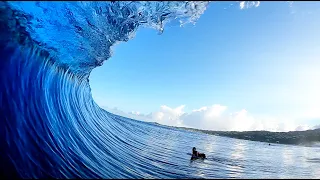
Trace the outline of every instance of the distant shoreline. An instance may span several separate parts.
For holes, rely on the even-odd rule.
[[[295,145],[311,145],[316,143],[320,143],[320,129],[309,130],[303,131],[297,131],[281,132],[259,131],[245,131],[241,132],[237,131],[217,131],[203,130],[191,128],[170,126],[178,129],[182,129],[190,131],[194,131],[203,133],[211,135],[221,136],[233,138],[246,140],[263,142],[272,143],[286,144]]]

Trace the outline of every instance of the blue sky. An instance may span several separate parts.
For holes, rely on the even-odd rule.
[[[117,108],[124,112],[139,111],[139,115],[134,118],[145,117],[151,113],[148,118],[170,125],[182,125],[194,127],[200,124],[197,128],[217,129],[216,124],[225,122],[236,124],[242,121],[253,124],[258,121],[265,125],[259,125],[260,129],[266,129],[270,121],[292,123],[295,127],[302,124],[312,126],[320,124],[320,63],[320,2],[295,2],[291,4],[286,2],[261,2],[258,7],[246,8],[241,9],[240,2],[218,2],[211,3],[195,25],[187,25],[183,27],[169,24],[162,35],[158,35],[155,29],[142,28],[138,30],[135,37],[129,41],[120,43],[114,47],[113,57],[106,61],[103,66],[95,69],[90,76],[90,83],[94,100],[103,108]],[[199,110],[205,114],[195,116],[191,113],[203,107],[208,109]],[[235,128],[228,125],[220,125],[221,129],[230,130]],[[187,113],[190,117],[181,118],[182,113]],[[213,116],[206,115],[214,112],[221,112]],[[165,118],[170,120],[158,120]],[[165,114],[160,117],[159,113]]]

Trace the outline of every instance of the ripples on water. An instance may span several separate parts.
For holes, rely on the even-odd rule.
[[[6,177],[38,178],[43,177],[68,178],[211,178],[309,178],[319,177],[319,148],[278,145],[269,146],[265,143],[253,142],[213,136],[194,132],[190,132],[128,119],[111,114],[98,107],[92,99],[87,77],[93,68],[100,65],[111,56],[110,47],[120,41],[128,41],[140,26],[155,28],[161,32],[165,24],[175,20],[185,23],[194,22],[206,9],[207,3],[199,2],[83,2],[0,2],[0,119],[1,146],[0,153],[0,173]],[[195,146],[199,151],[207,153],[207,159],[190,161],[191,148]]]

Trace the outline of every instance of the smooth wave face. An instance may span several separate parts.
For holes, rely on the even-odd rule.
[[[92,69],[100,65],[111,56],[111,47],[118,42],[129,40],[140,26],[155,28],[161,32],[165,24],[171,21],[182,23],[194,22],[204,12],[207,2],[37,2],[0,2],[0,80],[0,123],[1,143],[0,156],[1,160],[0,172],[4,177],[37,178],[49,177],[54,178],[193,178],[274,177],[319,177],[319,164],[309,159],[319,159],[318,148],[282,146],[265,146],[265,144],[212,136],[170,128],[120,117],[104,111],[92,99],[88,78]],[[188,153],[194,145],[206,153],[209,159],[192,161]],[[267,158],[272,154],[274,158]]]

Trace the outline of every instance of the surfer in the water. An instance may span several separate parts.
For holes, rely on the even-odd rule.
[[[206,155],[203,153],[198,153],[200,152],[196,151],[196,149],[194,146],[192,150],[192,155],[191,159],[204,158],[206,158]]]

